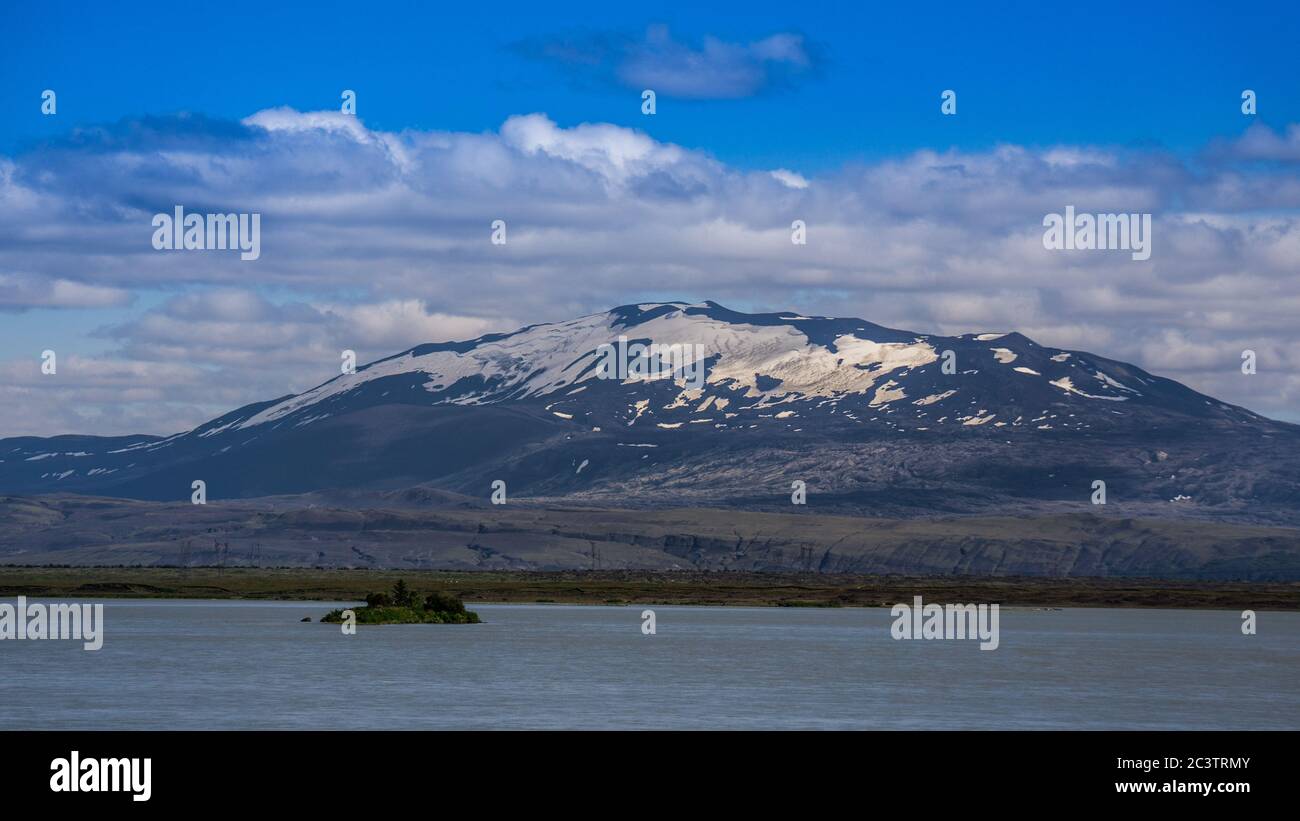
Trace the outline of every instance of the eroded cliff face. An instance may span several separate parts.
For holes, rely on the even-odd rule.
[[[196,506],[74,497],[0,498],[0,562],[8,564],[331,567],[515,570],[620,569],[739,571],[806,571],[828,573],[1073,577],[1140,576],[1188,579],[1300,580],[1300,529],[1055,512],[1024,516],[965,516],[936,519],[894,519],[690,508],[667,510],[602,510],[547,506],[493,506],[445,495],[423,502],[406,495],[406,507],[333,507],[314,496]]]

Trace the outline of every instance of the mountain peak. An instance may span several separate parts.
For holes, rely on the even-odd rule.
[[[979,441],[1039,448],[1047,437],[1074,437],[1079,443],[1191,430],[1218,436],[1291,436],[1295,431],[1128,364],[1085,352],[1044,347],[1016,332],[982,332],[945,336],[892,329],[857,318],[831,318],[786,311],[749,314],[712,302],[670,302],[628,304],[603,312],[462,341],[426,343],[341,374],[303,393],[238,408],[191,431],[162,439],[144,437],[128,442],[74,436],[75,445],[32,439],[9,445],[0,465],[0,490],[114,491],[174,498],[186,474],[222,474],[245,495],[269,488],[284,492],[322,487],[334,475],[374,475],[381,484],[423,481],[534,453],[554,453],[579,440],[647,466],[674,454],[733,453],[782,441],[795,448],[825,448],[827,443],[912,441],[925,449]],[[559,468],[544,459],[529,481],[559,481],[545,471]],[[279,478],[242,475],[253,464]],[[599,470],[584,468],[582,474],[588,482]]]

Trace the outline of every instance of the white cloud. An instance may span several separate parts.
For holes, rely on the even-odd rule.
[[[804,189],[809,186],[809,182],[806,178],[799,174],[783,168],[770,171],[773,177],[788,187],[798,189]]]
[[[101,308],[122,306],[131,303],[132,297],[129,291],[119,288],[101,286],[60,278],[50,279],[38,276],[0,273],[0,310],[23,310],[33,308]]]
[[[557,64],[583,78],[611,81],[636,90],[651,88],[658,94],[695,99],[730,99],[747,97],[813,76],[819,62],[818,53],[801,33],[781,32],[747,43],[737,43],[706,35],[697,46],[675,38],[666,25],[650,25],[642,38],[610,33],[587,33],[542,38],[518,44],[519,50],[527,56]]]
[[[505,319],[458,316],[441,312],[429,312],[423,301],[411,299],[369,304],[321,306],[322,310],[338,321],[340,340],[356,340],[353,344],[367,348],[394,352],[430,341],[464,340],[476,338],[488,333],[513,331],[522,324],[512,319]]]

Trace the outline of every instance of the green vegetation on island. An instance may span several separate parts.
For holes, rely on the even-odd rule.
[[[422,598],[408,587],[404,579],[399,579],[394,586],[391,593],[370,593],[365,597],[366,607],[352,608],[356,624],[468,624],[481,623],[477,613],[467,610],[459,597],[440,592],[433,592]],[[321,619],[321,623],[341,623],[345,621],[345,609],[335,609]]]

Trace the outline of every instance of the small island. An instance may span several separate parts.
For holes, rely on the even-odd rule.
[[[462,601],[456,596],[439,592],[430,593],[422,599],[406,585],[405,580],[398,580],[391,593],[371,593],[365,596],[366,606],[357,608],[350,608],[355,615],[356,624],[472,624],[481,623],[478,614],[466,609]],[[345,609],[336,609],[324,616],[320,623],[343,623]]]

